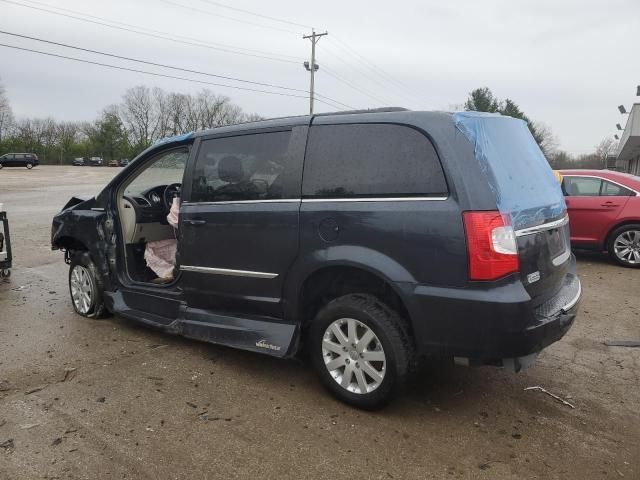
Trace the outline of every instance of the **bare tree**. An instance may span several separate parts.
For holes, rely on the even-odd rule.
[[[145,148],[151,145],[157,138],[159,122],[158,116],[155,108],[150,89],[145,86],[137,86],[128,90],[123,97],[123,102],[120,109],[122,118],[130,137],[131,144],[139,148]]]
[[[599,144],[596,149],[596,155],[601,159],[603,167],[601,168],[606,168],[607,164],[607,156],[616,152],[619,143],[610,137],[605,137]]]
[[[7,137],[10,130],[13,125],[14,120],[12,111],[4,86],[0,83],[0,142],[6,137]]]
[[[546,157],[553,155],[557,151],[559,146],[559,142],[556,136],[554,135],[549,126],[541,122],[532,122],[534,130],[537,136],[537,140],[539,144],[540,149],[542,150]]]

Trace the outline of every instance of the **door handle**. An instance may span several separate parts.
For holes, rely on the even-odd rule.
[[[188,219],[190,220],[185,220],[185,224],[186,223],[193,226],[199,226],[203,225],[207,223],[207,221],[202,219]]]
[[[609,201],[602,204],[601,205],[601,206],[608,207],[616,207],[620,205],[615,203]]]

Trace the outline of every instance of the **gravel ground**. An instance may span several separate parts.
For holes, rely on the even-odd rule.
[[[159,479],[258,478],[391,478],[531,479],[640,478],[640,348],[608,347],[603,342],[608,339],[640,339],[640,271],[614,266],[605,256],[580,254],[577,265],[585,289],[578,319],[566,337],[543,352],[533,368],[516,375],[494,368],[423,368],[396,402],[381,412],[369,413],[350,408],[328,397],[305,362],[285,361],[182,339],[138,327],[116,316],[99,322],[74,315],[67,291],[67,269],[60,252],[49,251],[50,219],[74,193],[96,193],[120,168],[42,167],[32,169],[3,169],[0,173],[0,199],[9,211],[15,258],[11,280],[0,283],[0,479],[53,479],[140,478]],[[541,386],[573,403],[575,410],[538,391],[524,391],[528,386]]]

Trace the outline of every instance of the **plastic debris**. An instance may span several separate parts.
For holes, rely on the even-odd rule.
[[[572,404],[564,399],[548,391],[544,388],[540,386],[533,386],[531,387],[527,387],[524,389],[525,391],[530,390],[538,390],[548,395],[567,406],[568,406],[573,409],[577,408]]]
[[[606,346],[611,346],[632,347],[640,347],[640,340],[608,340],[604,342]]]

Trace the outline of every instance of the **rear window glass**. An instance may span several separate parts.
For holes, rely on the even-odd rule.
[[[602,196],[629,196],[632,194],[631,190],[616,184],[603,180],[602,188],[601,193]]]
[[[303,197],[360,197],[383,196],[430,196],[447,194],[447,187],[437,154],[429,139],[417,130],[402,125],[384,124],[345,124],[339,125],[321,125],[312,127],[307,148],[303,181]]]
[[[524,121],[501,115],[476,112],[458,112],[453,115],[454,124],[468,139],[474,147],[475,156],[485,174],[490,187],[495,194],[497,207],[499,211],[510,216],[512,224],[516,229],[541,224],[561,215],[567,209],[561,187],[542,152],[536,143]]]

